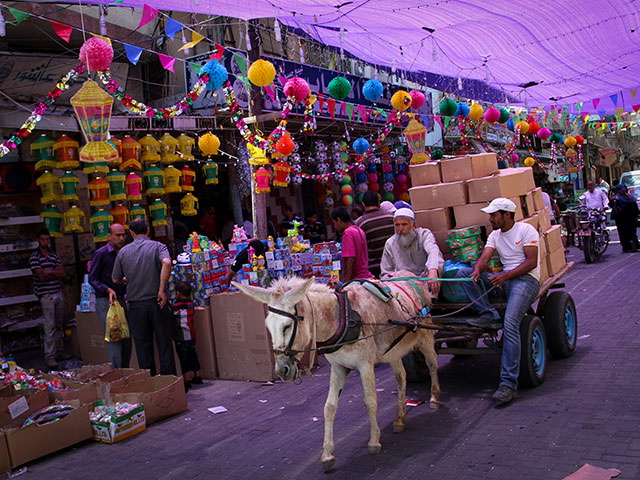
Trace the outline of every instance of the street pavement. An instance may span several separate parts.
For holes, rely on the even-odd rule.
[[[358,373],[351,374],[341,397],[335,424],[336,465],[329,473],[323,473],[320,461],[323,433],[323,406],[328,388],[329,366],[323,357],[313,381],[306,376],[301,385],[277,383],[271,386],[248,382],[208,381],[188,393],[189,411],[154,425],[139,435],[111,446],[89,441],[29,464],[21,479],[249,479],[384,479],[391,478],[452,480],[489,479],[562,479],[586,463],[622,471],[618,479],[640,479],[640,376],[638,372],[638,352],[640,345],[638,287],[640,253],[622,253],[614,230],[614,241],[600,262],[587,266],[581,252],[571,246],[567,259],[577,264],[565,278],[566,289],[575,299],[579,321],[577,350],[571,358],[551,361],[544,384],[534,389],[520,389],[516,402],[498,409],[490,398],[498,383],[500,361],[498,356],[438,357],[443,406],[438,411],[428,408],[429,384],[408,384],[408,398],[428,402],[408,409],[406,430],[400,434],[391,433],[396,408],[394,375],[386,365],[376,368],[382,452],[375,456],[366,454],[369,429]],[[207,407],[224,406],[228,412],[213,415]]]

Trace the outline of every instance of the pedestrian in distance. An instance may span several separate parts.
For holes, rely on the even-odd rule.
[[[614,188],[614,194],[611,201],[612,209],[611,216],[615,221],[619,236],[620,241],[622,248],[622,252],[637,252],[640,248],[640,246],[637,235],[637,219],[639,210],[635,198],[629,194],[626,185],[622,183],[618,185]]]
[[[196,350],[195,337],[195,332],[193,324],[194,308],[191,296],[192,292],[191,286],[187,283],[183,282],[178,282],[175,287],[175,292],[176,298],[173,305],[174,323],[174,338],[177,354],[179,359],[185,386],[185,391],[189,390],[193,384],[201,384],[203,383],[200,373],[201,368]]]

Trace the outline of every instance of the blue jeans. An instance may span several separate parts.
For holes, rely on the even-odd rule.
[[[503,347],[501,364],[500,385],[505,385],[517,391],[520,363],[521,347],[520,328],[521,322],[538,295],[540,286],[539,281],[528,274],[505,282],[502,288],[505,292],[507,297],[507,306],[504,317],[503,340]],[[500,318],[498,313],[485,296],[472,306],[480,316],[491,318]],[[476,282],[461,282],[461,285],[470,301],[474,301],[482,295],[482,290]],[[457,272],[457,278],[467,278],[471,276],[473,268],[463,268]],[[490,288],[489,273],[481,273],[481,280]]]
[[[113,368],[128,368],[129,366],[132,349],[131,337],[117,342],[106,342],[109,350],[109,360]],[[110,305],[108,297],[96,297],[96,313],[97,313],[102,325],[103,331],[106,330],[106,319],[108,310]],[[127,307],[123,298],[118,300],[123,307],[127,312]]]

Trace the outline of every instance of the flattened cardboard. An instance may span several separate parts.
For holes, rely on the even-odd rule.
[[[561,233],[561,227],[562,226],[558,225],[553,226],[545,232],[545,241],[548,252],[552,252],[563,247]]]
[[[109,357],[108,346],[104,339],[104,330],[96,312],[75,312],[76,326],[80,348],[81,357],[84,365],[95,364],[103,364],[109,362]]]
[[[548,254],[547,259],[548,275],[552,276],[558,273],[566,263],[564,248],[560,248]]]
[[[215,345],[211,315],[210,306],[203,308],[196,308],[193,319],[193,323],[195,331],[196,341],[196,350],[201,368],[201,377],[207,379],[214,379],[218,377],[218,373],[215,349]]]
[[[182,377],[159,375],[145,379],[111,388],[111,396],[114,402],[142,403],[144,406],[147,425],[187,410],[187,400]]]
[[[448,207],[446,208],[440,208],[428,210],[423,210],[415,211],[416,223],[418,227],[424,227],[434,231],[434,230],[438,231],[452,229],[454,226],[454,221],[452,209]]]
[[[410,171],[412,183],[415,186],[422,186],[442,183],[440,167],[440,162],[427,162],[422,164],[412,165],[410,167]]]
[[[543,209],[545,206],[542,194],[542,190],[541,187],[540,187],[533,189],[531,192],[534,204],[535,211],[539,211]]]
[[[461,205],[453,207],[453,213],[455,220],[455,228],[462,228],[477,225],[484,225],[490,228],[489,214],[481,211],[481,209],[487,206],[489,202],[483,202],[481,203],[473,203],[465,205]]]
[[[446,183],[409,188],[409,193],[414,211],[434,209],[466,204],[468,200],[466,183],[463,181],[458,182]]]
[[[535,187],[532,170],[530,167],[519,167],[517,168],[508,168],[499,170],[497,174],[485,177],[467,180],[469,199],[470,203],[490,202],[492,200],[499,197],[510,198],[517,197],[524,195]]]

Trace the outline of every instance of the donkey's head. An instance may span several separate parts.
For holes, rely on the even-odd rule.
[[[315,279],[304,280],[296,278],[278,280],[275,286],[268,289],[252,286],[247,286],[233,282],[234,286],[247,295],[260,302],[268,305],[269,310],[265,322],[271,336],[273,349],[275,356],[275,373],[284,381],[294,381],[298,376],[298,368],[297,364],[303,354],[297,351],[308,348],[311,338],[311,320],[305,321],[301,313],[303,308],[297,304],[304,298],[313,284]]]

